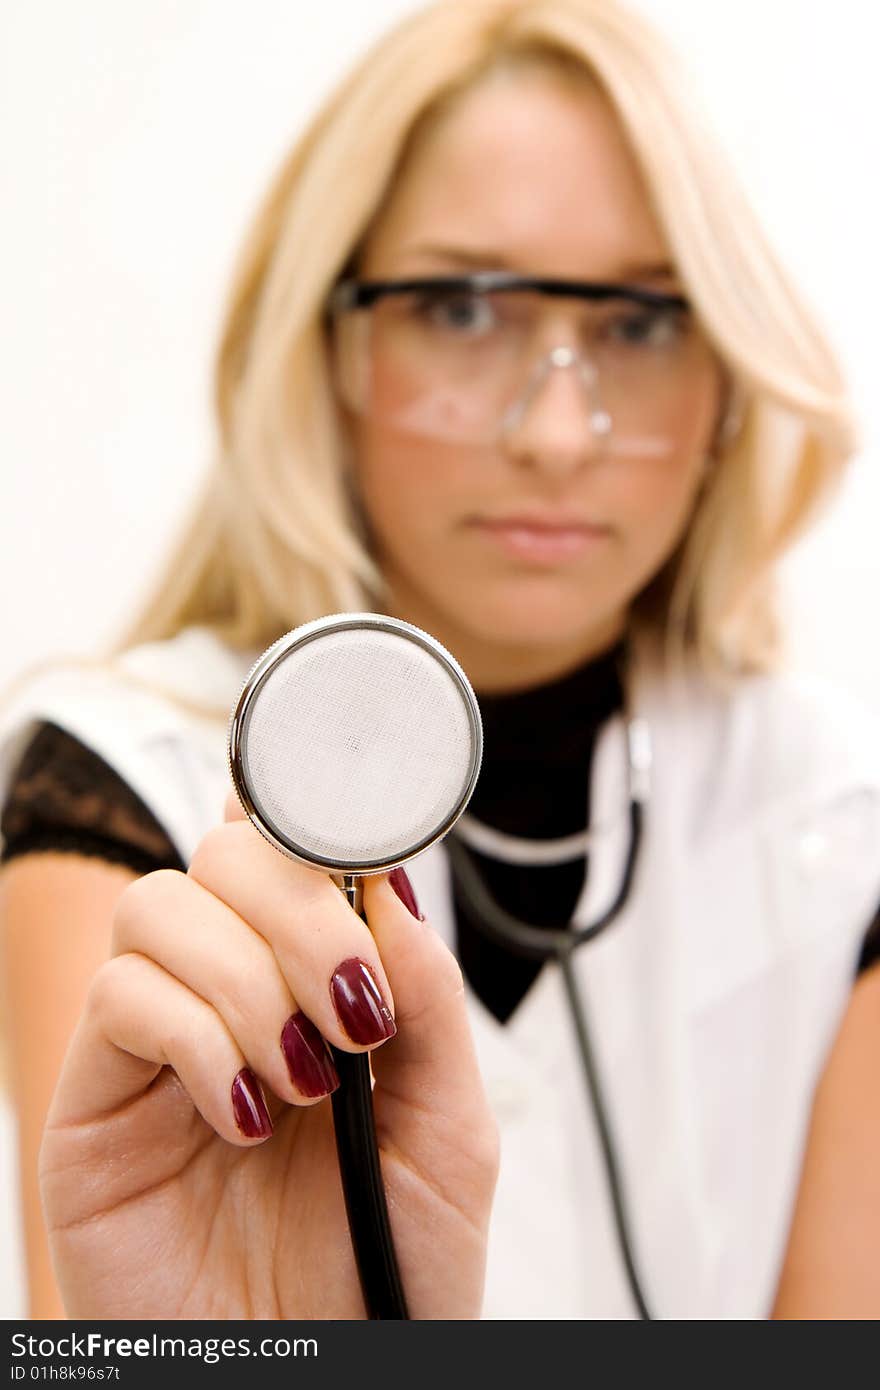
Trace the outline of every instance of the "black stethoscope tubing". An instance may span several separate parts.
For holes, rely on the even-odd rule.
[[[487,890],[470,853],[454,829],[445,841],[455,882],[475,918],[478,929],[492,942],[526,959],[545,962],[554,959],[560,967],[576,1037],[590,1105],[594,1116],[613,1209],[614,1222],[629,1287],[641,1320],[652,1320],[637,1268],[623,1187],[583,1001],[575,976],[572,962],[575,951],[612,925],[627,902],[632,887],[642,841],[643,811],[641,795],[631,795],[629,806],[629,845],[618,891],[610,906],[595,921],[577,929],[546,929],[521,921],[495,902]]]

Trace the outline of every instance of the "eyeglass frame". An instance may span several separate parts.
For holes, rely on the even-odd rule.
[[[692,307],[686,296],[658,291],[618,282],[602,281],[579,281],[549,277],[527,276],[505,271],[487,271],[461,275],[418,277],[399,279],[360,280],[350,276],[337,283],[328,298],[327,307],[331,315],[354,309],[369,308],[380,299],[391,296],[442,290],[452,293],[483,293],[513,291],[534,292],[557,298],[576,298],[591,302],[624,299],[644,306],[690,311]]]
[[[595,303],[623,300],[642,306],[693,313],[693,305],[688,297],[619,281],[582,281],[552,277],[527,275],[506,271],[479,271],[466,274],[407,277],[402,279],[361,280],[355,276],[346,276],[335,284],[327,298],[326,309],[328,317],[354,310],[369,308],[383,298],[441,290],[457,293],[483,293],[512,291],[535,292],[553,298],[572,298]],[[745,405],[742,389],[727,369],[723,368],[726,401],[709,452],[710,456],[734,440],[742,427]]]

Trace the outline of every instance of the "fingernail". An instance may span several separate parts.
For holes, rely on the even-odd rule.
[[[303,1095],[313,1098],[329,1094],[339,1086],[339,1078],[323,1037],[310,1019],[301,1011],[297,1011],[285,1023],[281,1037],[281,1046],[291,1080]]]
[[[392,1037],[397,1031],[390,1011],[368,966],[358,958],[350,958],[340,964],[330,981],[331,995],[341,1026],[352,1041],[360,1045],[370,1045]]]
[[[272,1134],[273,1127],[259,1083],[251,1070],[246,1067],[241,1069],[234,1079],[231,1090],[233,1112],[239,1129],[248,1138],[266,1138]]]
[[[403,867],[399,866],[388,873],[388,881],[398,897],[417,920],[424,921],[424,917],[420,912],[411,882]]]

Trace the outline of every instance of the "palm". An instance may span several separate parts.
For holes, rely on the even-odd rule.
[[[120,1318],[264,1318],[271,1319],[356,1318],[365,1316],[351,1247],[336,1159],[330,1104],[281,1110],[271,1141],[247,1150],[227,1144],[202,1120],[173,1073],[165,1069],[145,1094],[120,1110],[85,1124],[47,1130],[43,1153],[47,1218],[62,1286],[68,1269],[77,1271],[65,1292],[69,1315]],[[444,1174],[420,1171],[418,1161],[384,1154],[383,1166],[397,1247],[414,1317],[424,1288],[436,1295],[437,1280],[442,1281],[442,1255],[431,1254],[475,1238],[469,1217],[437,1196]],[[431,1137],[421,1133],[415,1146],[422,1152],[432,1151]],[[377,1117],[381,1133],[383,1094],[376,1088]]]

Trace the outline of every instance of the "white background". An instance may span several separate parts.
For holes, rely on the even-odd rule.
[[[61,651],[88,651],[114,636],[148,586],[210,455],[210,359],[232,255],[267,178],[316,101],[387,21],[416,5],[399,0],[125,0],[18,0],[0,13],[0,168],[3,174],[2,341],[2,502],[0,506],[0,686],[26,664]],[[797,660],[838,679],[880,710],[880,678],[875,611],[880,565],[874,533],[880,512],[877,293],[880,218],[875,191],[880,102],[876,65],[877,7],[855,0],[736,0],[639,0],[636,7],[656,18],[682,49],[714,123],[729,147],[781,253],[815,305],[850,373],[866,443],[833,516],[797,553],[789,568]],[[0,1316],[20,1312],[13,1253],[7,1283],[0,1268]],[[10,1149],[0,1134],[0,1191]],[[9,1249],[0,1213],[0,1252]]]

